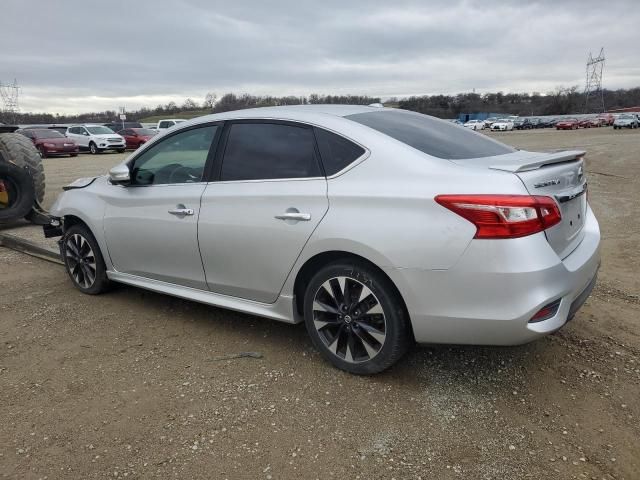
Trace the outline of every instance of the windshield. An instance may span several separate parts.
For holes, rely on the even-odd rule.
[[[45,129],[41,129],[43,130],[34,130],[33,132],[36,138],[41,138],[43,139],[48,138],[64,138],[64,135],[57,131],[53,130]]]
[[[155,130],[140,128],[134,128],[133,131],[139,135],[151,136],[156,134]]]
[[[635,119],[635,116],[634,116],[630,114],[624,114],[619,116],[620,119]]]
[[[463,128],[457,127],[450,123],[430,116],[408,111],[396,109],[390,109],[349,115],[346,118],[376,130],[410,146],[427,154],[444,159],[463,159],[484,157],[512,153],[515,149],[480,134]]]
[[[100,126],[96,126],[94,127],[86,127],[87,130],[92,134],[100,135],[101,134],[114,134],[115,132],[109,128],[108,127]]]

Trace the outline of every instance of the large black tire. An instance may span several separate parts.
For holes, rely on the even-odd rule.
[[[43,201],[45,193],[45,177],[44,170],[39,153],[33,144],[30,139],[20,134],[12,133],[4,133],[0,135],[0,152],[5,161],[13,162],[16,166],[27,169],[32,179],[35,199],[40,203]]]
[[[102,293],[109,289],[110,283],[106,274],[106,267],[98,244],[90,230],[84,224],[75,224],[65,231],[61,245],[61,252],[67,272],[75,287],[84,293],[94,295]]]
[[[392,366],[405,354],[412,342],[410,326],[403,303],[395,287],[387,277],[373,266],[358,260],[346,259],[325,265],[311,279],[304,294],[304,321],[313,344],[326,359],[336,367],[354,374],[366,375],[378,373]]]

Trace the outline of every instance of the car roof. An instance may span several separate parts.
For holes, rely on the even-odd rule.
[[[310,121],[315,117],[319,119],[326,116],[337,117],[344,117],[350,115],[361,113],[382,111],[395,109],[389,108],[353,105],[318,104],[320,105],[298,105],[255,108],[231,111],[199,117],[197,123],[211,121],[230,119],[254,118],[258,119],[262,118],[267,119],[273,118],[303,121]]]

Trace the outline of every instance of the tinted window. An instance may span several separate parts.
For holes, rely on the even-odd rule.
[[[316,177],[321,175],[315,153],[315,141],[312,129],[279,124],[259,123],[254,124],[246,123],[240,123],[231,125],[222,165],[221,180],[245,180],[291,178]]]
[[[322,129],[316,128],[315,132],[326,176],[333,175],[346,167],[365,153],[364,149],[358,145],[340,136]]]
[[[132,169],[132,184],[147,185],[200,182],[202,177],[210,147],[218,127],[216,125],[192,129],[172,135],[156,144],[135,159]]]
[[[463,159],[492,156],[510,153],[516,150],[483,135],[430,116],[403,110],[391,110],[386,110],[349,115],[345,117],[362,124],[389,136],[423,152],[436,157],[447,159]]]
[[[172,124],[172,123],[167,121],[163,121],[159,123],[159,128],[167,128],[171,126]]]

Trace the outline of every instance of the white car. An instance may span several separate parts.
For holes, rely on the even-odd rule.
[[[473,130],[481,130],[485,128],[485,124],[484,121],[480,120],[470,120],[464,124],[464,127],[469,128]]]
[[[122,136],[117,134],[107,127],[100,125],[79,125],[68,127],[65,135],[76,142],[81,149],[88,149],[93,155],[108,150],[115,150],[121,153],[125,153],[126,144],[125,140]]]
[[[513,120],[509,119],[500,119],[500,120],[493,122],[490,128],[493,132],[494,130],[501,131],[510,131],[514,129],[514,125]]]
[[[184,119],[165,119],[158,121],[158,122],[155,129],[159,132],[163,130],[165,130],[174,126],[178,124],[187,121]]]

